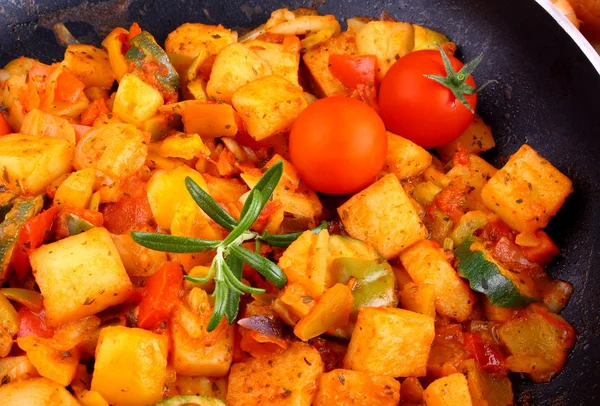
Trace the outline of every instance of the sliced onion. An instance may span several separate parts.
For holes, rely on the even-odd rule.
[[[257,315],[249,317],[238,320],[238,324],[244,327],[257,332],[265,336],[269,337],[278,338],[282,338],[284,334],[284,328],[283,324],[280,320],[276,318],[271,316],[261,315]]]
[[[54,32],[57,40],[61,46],[67,46],[75,44],[79,44],[79,42],[70,32],[63,23],[56,23],[53,27]]]
[[[239,38],[239,42],[242,43],[250,41],[255,39],[266,32],[266,29],[264,24],[261,25],[243,35]]]
[[[235,156],[237,161],[239,162],[243,162],[248,158],[245,152],[242,148],[237,141],[232,138],[226,137],[222,137],[224,138],[220,138],[225,145]]]

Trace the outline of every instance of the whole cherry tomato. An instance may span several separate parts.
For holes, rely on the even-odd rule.
[[[442,56],[441,51],[425,50],[410,53],[398,60],[389,70],[382,81],[379,96],[379,112],[388,130],[412,141],[425,148],[432,148],[445,145],[459,137],[472,122],[477,101],[474,80],[469,71],[466,75],[459,71],[465,66],[453,56],[448,56],[447,65]],[[479,62],[479,58],[470,65],[474,68]],[[459,97],[464,97],[462,102]]]
[[[364,103],[352,98],[336,96],[318,100],[303,111],[295,121],[290,135],[289,146],[291,159],[301,178],[312,188],[318,191],[331,194],[339,194],[356,192],[373,182],[385,163],[387,148],[387,135],[383,122],[374,110]]]

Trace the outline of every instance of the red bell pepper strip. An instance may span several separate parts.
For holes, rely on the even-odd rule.
[[[2,114],[0,114],[0,136],[2,136],[10,134],[13,132],[12,129]]]
[[[34,335],[45,338],[51,338],[54,334],[54,330],[46,325],[46,320],[45,309],[35,313],[26,307],[22,307],[18,312],[19,320],[19,330],[17,336],[20,337],[24,337],[30,335]]]
[[[525,256],[529,261],[544,265],[548,263],[556,256],[560,253],[560,250],[552,240],[544,231],[538,230],[535,234],[537,238],[540,242],[537,246],[533,247],[522,247],[522,250]]]
[[[104,113],[109,113],[109,110],[104,99],[100,98],[93,101],[86,110],[82,113],[80,123],[85,126],[92,126],[95,120],[99,117]]]
[[[31,268],[29,260],[29,253],[42,245],[49,236],[54,221],[58,212],[58,207],[51,207],[51,208],[29,219],[25,224],[21,230],[14,250],[11,259],[11,265],[15,272],[18,279],[23,280]]]
[[[67,208],[61,209],[57,216],[56,220],[53,226],[54,237],[58,239],[64,238],[70,235],[68,218],[70,214],[72,214],[96,227],[102,226],[104,221],[102,213],[92,210],[69,207]]]
[[[146,188],[147,183],[137,176],[133,176],[124,182],[122,189],[124,193],[122,198],[118,202],[105,204],[101,211],[104,216],[104,225],[111,233],[120,234],[130,231],[136,227],[143,226],[147,226],[151,221],[153,217],[152,211],[147,197]]]
[[[8,299],[19,303],[23,305],[33,311],[41,311],[43,308],[43,301],[42,296],[40,293],[33,290],[20,288],[0,288],[0,294],[2,294]]]
[[[85,84],[75,77],[74,75],[67,71],[63,71],[58,77],[55,92],[55,100],[61,102],[74,103],[83,93],[84,87],[85,89]]]
[[[477,362],[483,371],[493,373],[503,372],[507,371],[506,359],[497,346],[476,334],[470,333],[464,333],[463,336],[465,349]]]
[[[359,85],[367,85],[374,86],[375,82],[376,59],[374,55],[353,55],[335,54],[330,56],[329,61],[329,67],[331,74],[346,86],[351,89],[357,89]]]
[[[178,301],[179,293],[182,287],[183,279],[183,273],[180,267],[174,263],[166,261],[154,274],[147,278],[144,286],[145,290],[145,295],[139,306],[139,311],[137,323],[138,327],[149,329],[156,328],[162,322],[166,322],[172,310]]]

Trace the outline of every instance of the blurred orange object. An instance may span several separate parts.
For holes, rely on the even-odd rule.
[[[568,1],[574,10],[578,18],[581,22],[581,29],[583,34],[594,44],[594,41],[596,44],[600,43],[600,0],[568,0]]]
[[[555,7],[557,7],[573,24],[578,29],[580,29],[580,21],[577,16],[574,9],[571,4],[575,0],[551,0]]]

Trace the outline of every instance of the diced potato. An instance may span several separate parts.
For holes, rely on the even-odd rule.
[[[345,368],[366,372],[372,374],[396,377],[425,376],[430,347],[435,335],[434,318],[402,309],[383,307],[364,307],[360,308],[355,328],[352,335],[344,361]]]
[[[296,169],[290,162],[285,159],[280,155],[276,153],[265,165],[264,168],[269,168],[279,162],[279,161],[283,161],[283,172],[280,183],[281,182],[288,187],[290,191],[294,192],[297,188],[300,182],[300,178]]]
[[[4,295],[0,293],[0,328],[4,329],[9,336],[12,337],[16,335],[19,329],[19,317],[17,312],[14,306],[10,302]]]
[[[344,327],[348,322],[354,303],[352,292],[346,285],[339,283],[328,289],[327,289],[317,304],[312,308],[308,314],[301,319],[296,325],[294,329],[294,334],[303,341],[307,341],[324,333],[329,330]]]
[[[65,52],[63,63],[75,77],[85,84],[87,88],[93,87],[110,90],[115,80],[108,56],[107,52],[91,45],[79,44],[73,44],[68,46]]]
[[[148,199],[152,212],[159,227],[166,229],[170,228],[176,211],[176,207],[179,202],[186,202],[196,204],[185,187],[185,178],[189,177],[197,183],[202,189],[207,190],[207,186],[201,174],[185,165],[183,165],[169,170],[157,170],[148,181],[147,190]]]
[[[186,133],[196,133],[203,137],[207,137],[211,138],[224,136],[229,137],[235,136],[238,130],[234,113],[234,109],[230,105],[224,104],[209,104],[196,102],[185,104],[182,112],[182,116],[184,127]]]
[[[235,43],[223,49],[216,57],[209,80],[207,84],[207,94],[214,99],[222,101],[227,103],[231,103],[231,98],[235,91],[244,85],[263,76],[270,75],[272,70],[267,61],[263,59],[255,52],[241,44]]]
[[[438,186],[434,183],[430,181],[425,181],[427,182],[422,182],[415,185],[412,194],[413,199],[418,203],[424,206],[428,206],[433,203],[437,194],[442,191],[442,188]]]
[[[323,375],[320,380],[319,387],[313,406],[320,406],[346,405],[367,406],[376,405],[383,406],[394,406],[398,405],[400,398],[400,383],[392,377],[373,375],[362,372],[343,369],[335,369]]]
[[[13,339],[9,333],[2,327],[0,327],[0,357],[3,357],[8,356],[11,351],[13,343]]]
[[[39,373],[26,355],[20,355],[18,356],[8,356],[0,359],[0,381],[7,381],[11,382],[19,380],[23,380],[38,377]]]
[[[231,365],[233,356],[232,352],[234,336],[233,327],[224,323],[211,333],[206,332],[206,326],[212,312],[212,307],[209,303],[207,294],[199,288],[193,288],[187,296],[188,307],[182,303],[177,305],[171,320],[172,352],[171,363],[178,374],[188,376],[198,376],[221,377],[226,376]]]
[[[432,317],[436,316],[435,303],[436,301],[435,288],[432,284],[426,283],[418,285],[411,282],[404,286],[404,288],[400,293],[400,301],[404,309]]]
[[[64,181],[60,185],[55,193],[54,202],[56,205],[66,207],[74,207],[84,209],[88,207],[92,195],[96,177],[95,169],[91,168],[87,168],[73,173]]]
[[[201,137],[197,134],[190,134],[179,132],[177,132],[165,138],[162,142],[160,148],[160,154],[166,158],[180,158],[188,160],[204,155],[210,155],[210,152],[202,141]]]
[[[280,76],[273,75],[263,77],[253,81],[239,88],[232,96],[231,100],[234,107],[239,112],[247,131],[255,140],[259,141],[277,134],[289,131],[293,123],[302,110],[308,106],[302,89]]]
[[[395,134],[388,132],[388,150],[384,170],[395,174],[400,180],[416,176],[426,169],[432,163],[432,158],[431,154],[421,147],[409,140]]]
[[[224,203],[231,203],[238,202],[242,195],[248,192],[248,187],[238,179],[220,178],[204,174],[203,176],[208,186],[208,192],[216,201]]]
[[[319,299],[322,295],[325,289],[325,281],[327,270],[329,233],[326,229],[316,235],[309,231],[305,231],[302,235],[289,246],[279,260],[279,266],[287,276],[290,283],[298,283],[304,287],[313,299]]]
[[[73,147],[76,143],[76,137],[74,128],[66,119],[35,109],[26,115],[20,130],[22,134],[52,137],[67,140]]]
[[[441,45],[449,41],[449,38],[445,35],[422,26],[413,23],[414,33],[414,46],[413,51],[424,50],[437,50],[436,44]]]
[[[357,50],[359,54],[375,55],[377,59],[377,79],[381,81],[389,69],[396,61],[408,53],[412,51],[415,43],[414,38],[414,30],[411,24],[402,22],[384,21],[371,21],[364,26],[356,35],[356,40]]]
[[[197,56],[201,47],[206,47],[210,55],[215,55],[228,45],[237,41],[237,32],[229,30],[220,25],[207,25],[199,23],[185,23],[170,33],[165,42],[165,50],[168,54],[172,54],[186,56],[192,59]]]
[[[348,89],[336,78],[332,74],[329,69],[329,59],[331,54],[348,54],[353,55],[357,53],[355,35],[350,32],[345,32],[330,39],[319,46],[311,49],[303,54],[303,60],[309,71],[316,86],[317,96],[330,96],[337,93]]]
[[[300,42],[296,36],[289,36],[287,41],[293,41],[296,43],[277,44],[259,40],[248,41],[244,45],[256,52],[259,56],[268,62],[273,72],[286,79],[294,85],[299,86],[298,75],[300,56]]]
[[[11,134],[0,137],[0,183],[18,193],[35,195],[41,192],[57,178],[71,170],[71,165],[73,150],[70,144],[66,140],[50,137],[43,137],[21,134]]]
[[[472,122],[462,135],[451,143],[437,149],[437,150],[444,161],[449,161],[458,149],[459,145],[467,150],[467,152],[474,154],[479,154],[495,147],[495,141],[492,134],[491,129],[488,125],[484,123],[480,116],[475,115]]]
[[[79,394],[77,398],[81,405],[82,406],[110,406],[102,396],[97,391],[89,390],[85,390],[80,394]]]
[[[80,406],[76,399],[61,385],[46,378],[41,377],[11,382],[4,385],[0,386],[0,397],[2,404],[13,406],[28,406],[32,405],[41,406]]]
[[[442,250],[433,242],[429,240],[424,240],[415,244],[400,254],[400,260],[414,282],[419,285],[427,283],[433,285],[436,298],[436,309],[438,313],[455,319],[459,321],[465,321],[471,313],[476,299],[470,288],[459,276],[448,262]]]
[[[402,383],[400,391],[400,395],[402,400],[408,404],[414,403],[419,405],[423,404],[423,394],[424,390],[418,378],[414,377],[407,377]]]
[[[168,132],[175,129],[181,121],[179,117],[159,112],[159,113],[144,121],[139,127],[141,130],[150,134],[150,139],[154,141],[164,139]]]
[[[156,114],[159,107],[163,105],[164,101],[160,92],[137,76],[133,74],[126,74],[121,80],[115,96],[113,107],[113,112],[119,115],[122,120],[128,123],[139,125]]]
[[[393,258],[406,248],[414,243],[427,237],[428,233],[419,216],[411,200],[404,191],[397,177],[393,173],[385,176],[362,191],[356,194],[344,204],[337,209],[346,230],[352,237],[357,238],[370,244],[387,259]]]
[[[481,370],[476,360],[472,359],[464,360],[462,365],[466,371],[470,394],[474,406],[512,405],[514,402],[514,398],[511,381],[508,377],[501,374],[492,374]]]
[[[118,251],[107,230],[103,228],[97,227],[86,232],[66,238],[50,244],[44,245],[31,253],[30,258],[34,276],[43,296],[48,322],[53,327],[97,313],[109,307],[123,302],[129,296],[132,286],[119,255]]]
[[[521,232],[526,231],[533,231],[546,227],[550,220],[558,211],[568,196],[573,190],[571,180],[563,174],[528,145],[524,144],[509,160],[506,165],[491,178],[481,192],[483,203],[513,229]]]
[[[323,372],[323,363],[317,350],[306,344],[295,342],[287,349],[279,354],[272,354],[259,358],[253,358],[246,362],[236,363],[232,366],[228,381],[227,404],[231,406],[241,406],[261,404],[276,406],[310,406],[315,398],[318,382]]]
[[[161,400],[167,373],[168,338],[164,335],[159,335],[143,329],[116,326],[112,327],[106,327],[101,330],[98,342],[91,389],[98,392],[106,401],[115,406],[141,406],[155,403]]]
[[[131,124],[121,124],[115,123],[94,128],[86,133],[77,145],[74,158],[75,169],[94,168],[115,180],[129,177],[135,174],[145,162],[148,150],[148,139],[144,133]]]
[[[131,238],[130,234],[111,234],[111,237],[116,246],[124,266],[129,276],[142,276],[147,277],[154,273],[167,259],[166,253],[149,249],[138,244]]]
[[[208,215],[201,210],[195,202],[185,201],[178,202],[175,206],[175,212],[170,227],[171,235],[183,236],[211,240],[219,240],[223,238],[220,228],[212,221]],[[201,255],[204,253],[198,253]]]
[[[424,400],[426,406],[471,406],[473,405],[468,385],[467,380],[462,373],[456,373],[451,375],[438,379],[431,383],[424,391]]]
[[[74,349],[67,351],[58,351],[43,343],[37,342],[35,336],[32,335],[24,337],[20,337],[17,341],[20,348],[25,351],[27,356],[41,376],[52,380],[63,386],[68,386],[73,379],[80,359],[80,353],[78,349]]]
[[[472,154],[468,154],[468,163],[465,165],[462,164],[456,165],[446,174],[451,186],[456,186],[462,188],[466,188],[467,192],[466,197],[467,208],[471,210],[482,210],[486,211],[486,208],[482,201],[481,192],[488,181],[498,170],[479,156]]]

